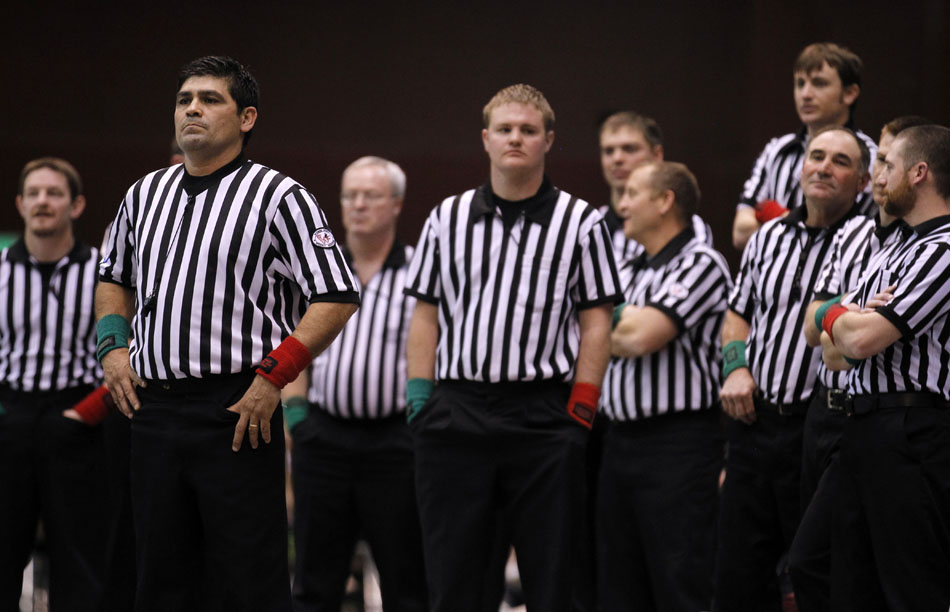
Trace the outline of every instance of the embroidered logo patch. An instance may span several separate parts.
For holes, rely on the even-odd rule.
[[[673,283],[669,288],[668,293],[675,298],[679,299],[683,299],[687,297],[689,293],[687,289],[682,285],[678,283]]]
[[[314,232],[312,236],[312,242],[317,246],[323,248],[330,248],[336,245],[336,241],[333,235],[329,229],[324,227],[321,227]]]

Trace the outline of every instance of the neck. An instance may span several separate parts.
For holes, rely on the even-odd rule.
[[[57,262],[69,253],[73,248],[75,244],[75,240],[71,230],[57,236],[39,236],[29,233],[25,234],[24,239],[27,250],[36,260],[42,263],[46,263]]]
[[[823,206],[805,200],[808,214],[804,224],[808,227],[815,227],[826,228],[832,226],[845,216],[853,205],[852,203],[836,204],[831,204]]]
[[[878,212],[880,224],[883,227],[887,227],[898,218],[885,212],[885,211],[883,206],[878,205]]]
[[[807,125],[807,131],[809,140],[819,130],[830,125],[843,126],[847,124],[850,116],[850,108],[845,110],[843,114],[835,118],[829,122],[817,124]]]
[[[352,256],[354,267],[360,280],[364,285],[380,270],[395,242],[395,227],[382,234],[370,235],[347,233],[347,248]]]
[[[611,188],[611,198],[610,202],[612,207],[615,212],[617,211],[617,206],[623,195],[624,187],[617,188]]]
[[[913,209],[906,214],[903,218],[906,223],[913,227],[937,217],[946,215],[950,215],[950,200],[941,197],[935,193],[929,194],[918,193],[918,196],[914,204]]]
[[[185,168],[189,175],[194,176],[207,176],[234,160],[242,152],[242,143],[238,142],[224,150],[213,154],[205,155],[203,151],[198,151],[184,152],[184,162]]]
[[[650,231],[641,233],[642,235],[634,238],[642,245],[649,256],[653,257],[658,253],[674,238],[686,227],[677,220],[672,218],[662,223],[659,227],[652,228]]]
[[[517,201],[529,198],[537,193],[543,181],[544,174],[543,167],[528,173],[514,175],[510,173],[506,174],[492,167],[490,179],[493,193],[503,199],[511,201]]]

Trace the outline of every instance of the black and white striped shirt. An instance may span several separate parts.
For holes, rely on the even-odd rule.
[[[293,331],[309,303],[320,301],[359,302],[356,284],[313,196],[294,180],[241,156],[207,177],[190,177],[181,164],[150,173],[133,185],[122,202],[110,233],[108,250],[100,266],[100,279],[134,290],[137,306],[130,349],[132,368],[145,379],[177,379],[248,371]]]
[[[83,385],[96,385],[103,375],[96,359],[96,337],[94,299],[99,255],[96,249],[77,243],[67,255],[46,269],[29,254],[25,242],[21,239],[0,253],[0,383],[15,390],[27,392],[63,390]]]
[[[898,220],[885,227],[880,225],[878,215],[873,218],[857,216],[848,220],[835,234],[832,245],[831,256],[824,266],[815,289],[815,299],[826,300],[857,287],[863,272],[868,269],[873,258],[887,245],[900,238],[901,232],[897,230],[903,223]],[[823,361],[819,361],[818,372],[818,379],[827,389],[844,389],[847,383],[847,371],[830,371]]]
[[[856,395],[909,391],[935,393],[950,400],[950,216],[942,216],[918,225],[903,239],[884,249],[861,280],[855,291],[843,300],[863,306],[876,294],[888,286],[896,285],[892,299],[885,305],[875,311],[887,318],[902,334],[900,339],[880,353],[862,361],[849,371],[848,391]]]
[[[446,199],[431,212],[425,224],[409,272],[406,291],[421,300],[439,305],[439,333],[436,361],[437,380],[501,381],[572,380],[579,346],[578,310],[622,300],[608,232],[600,214],[586,202],[553,187],[546,179],[540,190],[510,227],[506,226],[489,184]]]
[[[787,134],[770,140],[755,162],[751,175],[744,184],[740,197],[738,207],[753,206],[765,200],[774,200],[791,210],[803,205],[801,186],[801,173],[807,142],[807,129],[803,127],[799,132]],[[874,215],[875,207],[872,197],[872,186],[870,182],[857,199],[860,213],[866,216]],[[855,134],[861,138],[870,151],[870,160],[875,159],[877,148],[875,141],[859,130],[855,130]]]
[[[818,363],[821,357],[820,348],[809,347],[804,339],[803,328],[805,309],[814,299],[814,292],[822,266],[830,256],[834,234],[855,212],[856,207],[829,229],[806,227],[807,208],[802,206],[793,210],[785,218],[768,221],[751,238],[744,251],[740,270],[729,301],[729,308],[751,324],[747,344],[747,359],[753,377],[764,398],[774,404],[808,402],[814,389]]]
[[[679,334],[658,352],[632,359],[612,358],[604,380],[601,402],[607,416],[613,421],[629,421],[674,412],[708,409],[718,403],[721,366],[721,327],[725,315],[731,282],[727,265],[722,255],[709,247],[689,227],[678,235],[653,257],[641,256],[621,267],[620,275],[627,303],[642,307],[654,307],[666,314],[677,326]]]
[[[618,268],[628,262],[643,254],[644,250],[643,246],[638,242],[625,236],[623,228],[623,221],[610,204],[599,207],[599,211],[603,216],[609,232],[610,232],[613,249]],[[693,234],[708,246],[713,247],[713,236],[711,228],[699,215],[691,215]]]
[[[409,324],[416,300],[404,292],[406,277],[413,249],[396,242],[382,267],[361,290],[361,308],[349,320],[339,335],[327,349],[313,361],[307,400],[337,417],[364,419],[383,418],[405,411],[407,371],[406,354]]]

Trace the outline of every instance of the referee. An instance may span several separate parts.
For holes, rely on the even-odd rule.
[[[363,157],[350,164],[343,173],[341,190],[342,218],[346,233],[344,253],[360,281],[362,300],[361,310],[349,320],[337,339],[313,362],[308,383],[304,376],[285,388],[285,420],[293,435],[292,466],[294,490],[296,556],[294,602],[296,611],[339,611],[356,541],[361,537],[368,542],[379,573],[383,604],[388,612],[428,610],[420,528],[415,496],[412,443],[405,415],[406,351],[410,318],[416,300],[403,292],[412,249],[396,240],[396,226],[405,193],[406,177],[399,165],[379,157]]]
[[[99,611],[109,576],[110,487],[106,449],[101,423],[109,411],[106,389],[97,387],[102,375],[95,358],[95,321],[92,301],[97,277],[98,251],[75,240],[72,224],[86,208],[80,176],[70,162],[47,156],[27,163],[21,171],[16,205],[25,225],[23,237],[0,253],[0,492],[0,610],[18,610],[24,568],[33,550],[38,521],[42,521],[50,564],[50,605],[53,610]]]
[[[291,178],[244,158],[244,146],[257,120],[258,86],[253,76],[234,59],[210,56],[185,64],[179,76],[174,115],[177,139],[186,162],[146,175],[130,188],[117,213],[103,262],[96,297],[99,354],[108,387],[122,411],[132,417],[132,490],[138,561],[137,610],[290,610],[282,421],[278,407],[281,387],[296,378],[332,340],[359,303],[356,284],[313,196]]]
[[[858,504],[860,530],[841,524],[845,543],[832,549],[834,554],[863,562],[851,568],[854,574],[870,569],[870,574],[854,575],[842,582],[845,586],[860,585],[870,575],[877,600],[874,609],[941,611],[950,607],[950,448],[946,440],[950,427],[950,344],[947,339],[950,332],[950,156],[950,128],[934,125],[909,128],[896,137],[885,159],[885,169],[876,181],[883,188],[886,212],[901,217],[914,231],[880,257],[842,304],[829,308],[822,318],[823,343],[831,343],[843,355],[859,363],[849,372],[847,418],[842,436],[840,458],[844,482],[839,499]],[[856,609],[857,602],[849,601],[840,609]],[[845,595],[867,596],[855,590]],[[832,583],[833,597],[839,584]]]
[[[646,162],[633,171],[618,207],[627,235],[644,246],[645,254],[622,266],[620,273],[627,304],[621,307],[611,339],[612,358],[604,380],[602,404],[610,420],[598,490],[597,512],[599,601],[604,612],[635,610],[708,610],[712,600],[719,476],[723,461],[723,440],[719,420],[720,333],[731,281],[725,259],[696,236],[689,221],[701,198],[695,177],[684,165],[670,162]]]
[[[808,144],[800,178],[806,203],[781,219],[772,220],[755,233],[744,251],[740,272],[730,299],[722,334],[724,362],[723,409],[732,418],[727,424],[729,451],[721,502],[716,598],[719,611],[772,609],[780,606],[780,587],[775,574],[787,576],[782,557],[792,542],[800,517],[800,482],[803,421],[814,387],[820,351],[807,345],[802,333],[805,309],[814,300],[814,289],[822,264],[830,257],[832,240],[836,230],[858,210],[854,200],[868,181],[869,152],[859,137],[845,127],[833,126],[818,132]]]
[[[619,300],[619,283],[607,231],[598,212],[585,202],[553,186],[544,174],[544,159],[554,140],[554,112],[540,91],[528,85],[513,85],[498,92],[483,109],[482,141],[490,161],[490,183],[444,200],[428,217],[410,268],[406,291],[418,299],[410,327],[408,401],[416,455],[416,478],[431,603],[435,611],[479,610],[499,510],[516,551],[528,609],[556,612],[571,609],[573,573],[584,501],[584,445],[599,401],[599,387],[607,365],[611,305]]]

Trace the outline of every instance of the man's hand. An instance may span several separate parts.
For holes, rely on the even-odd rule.
[[[130,418],[140,407],[140,403],[134,390],[136,386],[145,387],[144,381],[132,370],[129,359],[129,349],[120,348],[109,351],[102,359],[102,365],[104,373],[104,383],[109,390],[116,405],[123,414]]]
[[[74,409],[70,408],[63,411],[62,414],[65,418],[80,422],[83,422],[81,417],[78,412]]]
[[[886,288],[881,292],[873,296],[867,303],[865,307],[861,312],[872,312],[877,308],[885,305],[894,297],[892,292],[896,289],[896,285],[891,286]]]
[[[731,372],[722,387],[720,395],[724,411],[732,418],[750,425],[756,422],[756,416],[753,398],[757,387],[748,368],[742,367]]]
[[[270,426],[271,418],[280,400],[281,391],[275,385],[260,376],[255,376],[253,382],[239,401],[226,409],[241,416],[235,427],[235,432],[231,449],[235,452],[240,451],[246,431],[250,440],[251,447],[257,449],[261,436],[266,444],[271,442],[271,430]]]

